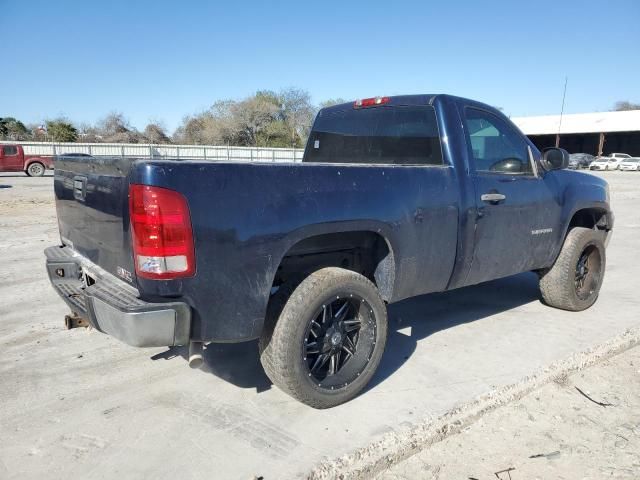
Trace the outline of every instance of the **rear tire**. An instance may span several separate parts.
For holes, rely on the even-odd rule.
[[[574,227],[567,235],[561,251],[552,268],[542,274],[540,280],[540,290],[545,303],[556,308],[572,311],[580,311],[588,308],[594,304],[597,299],[604,277],[606,258],[604,242],[604,233],[600,231],[581,227]]]
[[[331,266],[312,273],[294,288],[292,283],[281,287],[282,295],[277,298],[279,290],[272,299],[264,331],[259,343],[261,363],[272,382],[287,394],[300,401],[315,408],[329,408],[351,400],[366,386],[377,369],[384,351],[387,335],[387,320],[386,307],[375,285],[365,277],[355,272]],[[280,310],[277,321],[271,316]],[[285,296],[291,294],[280,309]]]
[[[31,177],[40,177],[44,175],[45,171],[45,167],[42,163],[38,162],[34,162],[30,164],[29,164],[26,170],[27,175]]]

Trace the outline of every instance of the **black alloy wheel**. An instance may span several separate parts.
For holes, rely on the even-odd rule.
[[[361,375],[368,363],[375,346],[376,336],[376,327],[371,306],[362,298],[349,294],[343,294],[324,305],[310,321],[306,331],[303,348],[303,357],[308,369],[308,375],[319,387],[331,389],[347,386]]]

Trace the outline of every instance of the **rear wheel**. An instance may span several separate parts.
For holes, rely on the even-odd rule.
[[[332,267],[316,271],[303,280],[291,293],[272,328],[268,324],[260,341],[261,361],[266,373],[276,386],[298,400],[315,408],[329,408],[352,399],[365,387],[377,369],[384,350],[387,334],[386,307],[375,286],[365,277],[352,271]]]
[[[38,177],[43,176],[45,172],[45,168],[44,165],[38,162],[34,162],[30,164],[29,165],[26,171],[27,175],[33,177]]]
[[[541,275],[540,288],[544,301],[553,307],[573,311],[579,311],[590,307],[596,301],[603,281],[606,262],[604,242],[604,233],[600,231],[581,227],[576,227],[569,232],[566,238],[562,249],[553,267]]]

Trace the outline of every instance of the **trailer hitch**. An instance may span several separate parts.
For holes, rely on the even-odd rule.
[[[85,327],[89,327],[89,322],[85,319],[75,314],[71,315],[65,315],[65,327],[69,330],[74,328]]]

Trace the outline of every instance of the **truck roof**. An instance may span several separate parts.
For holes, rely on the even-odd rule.
[[[467,103],[486,107],[496,111],[495,107],[472,100],[447,94],[413,94],[411,95],[407,95],[385,96],[383,97],[390,99],[384,104],[388,106],[400,105],[404,106],[411,105],[432,105],[441,99],[447,98],[456,99],[460,99]],[[346,108],[352,108],[354,103],[353,101],[350,102],[334,105],[321,109],[321,111],[344,110]]]

